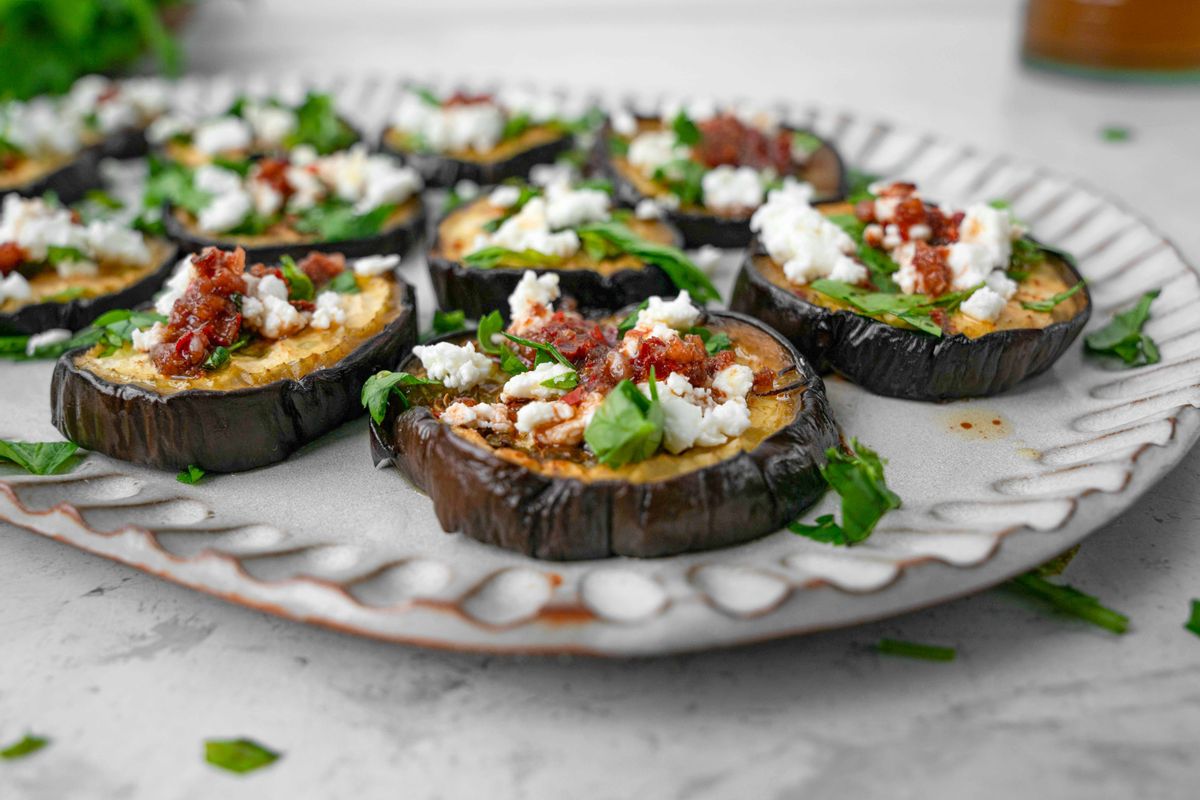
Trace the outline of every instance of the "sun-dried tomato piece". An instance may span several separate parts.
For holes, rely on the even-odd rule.
[[[609,349],[616,345],[616,328],[611,325],[605,325],[569,312],[556,311],[535,330],[529,333],[527,338],[540,343],[552,344],[568,360],[577,366],[586,360],[590,352],[599,349]],[[532,353],[525,353],[532,358]]]
[[[722,165],[747,166],[757,169],[773,168],[780,174],[790,173],[792,169],[791,139],[785,130],[770,137],[757,127],[745,124],[733,114],[723,114],[700,122],[697,126],[701,135],[700,141],[693,147],[693,155],[701,163],[711,168]]]
[[[442,102],[443,107],[459,106],[492,103],[493,101],[493,95],[485,93],[474,94],[458,91]]]
[[[193,257],[192,262],[196,275],[172,308],[162,344],[153,349],[151,356],[157,368],[167,376],[192,374],[217,346],[229,346],[239,338],[242,319],[239,306],[232,296],[243,294],[246,290],[244,278],[245,254],[241,247],[231,252],[210,247]]]
[[[754,392],[760,393],[767,392],[774,388],[776,373],[773,369],[768,368],[764,368],[755,372],[753,376],[752,388]]]
[[[22,247],[15,242],[4,242],[0,244],[0,276],[4,276],[16,269],[20,266],[28,261],[29,255]]]
[[[290,164],[286,159],[272,158],[264,158],[256,164],[252,175],[254,179],[268,185],[286,199],[295,191],[287,179],[286,174]]]
[[[338,253],[330,254],[313,251],[298,262],[297,267],[305,273],[313,282],[315,286],[319,287],[327,283],[346,269],[345,255]]]
[[[951,271],[945,260],[945,254],[942,248],[932,246],[924,242],[914,242],[915,249],[912,263],[917,275],[914,287],[916,292],[926,294],[935,297],[942,295],[949,290],[952,277]]]

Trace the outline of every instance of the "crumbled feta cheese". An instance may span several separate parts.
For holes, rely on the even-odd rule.
[[[517,413],[516,430],[523,434],[530,434],[545,426],[571,419],[575,413],[575,408],[567,403],[557,402],[534,401],[522,406]]]
[[[290,335],[299,331],[306,327],[309,321],[309,315],[298,310],[285,299],[281,299],[273,295],[265,295],[260,294],[259,299],[263,306],[264,311],[258,329],[260,334],[267,338],[276,339]],[[243,306],[243,320],[247,319]]]
[[[624,110],[619,110],[612,113],[610,118],[612,130],[619,135],[626,137],[632,137],[638,132],[638,125],[635,116],[628,111]]]
[[[26,199],[13,194],[5,195],[0,222],[0,242],[12,242],[21,247],[32,261],[40,261],[46,258],[50,247],[70,248],[83,251],[88,248],[85,228],[75,224],[68,209],[51,207],[40,199]]]
[[[746,401],[738,399],[718,404],[705,412],[695,444],[699,446],[718,446],[742,434],[750,425],[750,415]]]
[[[548,227],[553,230],[573,227],[587,223],[603,221],[610,217],[611,198],[605,191],[594,189],[572,189],[569,185],[561,183],[549,186],[546,190],[546,219]]]
[[[490,236],[485,235],[480,237],[476,250],[489,246],[497,246],[514,251],[533,250],[544,254],[566,258],[578,252],[580,244],[577,234],[571,230],[551,232],[548,221],[546,200],[541,197],[534,197],[527,202],[518,213],[509,218]]]
[[[696,252],[692,259],[696,266],[706,273],[711,274],[719,264],[724,252],[720,248],[710,245],[702,245]]]
[[[650,131],[639,134],[631,142],[626,156],[632,165],[647,173],[652,173],[658,168],[672,161],[687,157],[689,152],[687,147],[677,144],[677,137],[673,131]]]
[[[659,390],[659,399],[664,415],[664,431],[663,446],[669,453],[678,454],[692,447],[700,433],[704,409],[686,399],[668,391]]]
[[[55,269],[58,275],[63,278],[86,277],[97,275],[100,267],[93,261],[85,259],[65,259],[58,261],[55,265]]]
[[[714,387],[726,395],[724,402],[715,403],[709,390],[692,386],[685,376],[674,372],[664,381],[660,381],[658,394],[664,413],[664,448],[675,455],[694,446],[717,446],[743,433],[750,425],[749,409],[744,398],[752,385],[753,373],[745,365],[734,365],[719,373],[720,386],[714,380]],[[639,389],[648,397],[649,393],[647,384],[640,384]]]
[[[54,328],[30,336],[26,344],[25,352],[27,356],[33,356],[38,349],[44,347],[66,341],[70,339],[72,335],[71,330],[60,328]]]
[[[419,345],[413,348],[413,352],[421,361],[430,379],[442,382],[449,389],[470,389],[488,378],[493,372],[493,363],[487,355],[476,351],[473,343],[469,342],[461,346],[448,342],[440,342],[430,345]]]
[[[295,152],[292,159],[293,164],[285,170],[285,178],[294,191],[288,201],[288,209],[292,211],[304,211],[317,205],[325,196],[327,192],[325,185],[317,175],[309,169],[296,166]]]
[[[343,307],[343,295],[333,291],[324,291],[317,295],[316,306],[309,324],[313,328],[325,330],[335,325],[344,324],[346,317],[346,312]]]
[[[512,399],[524,399],[547,400],[562,396],[566,391],[541,384],[574,372],[572,368],[556,362],[543,362],[532,370],[510,377],[503,387],[500,398],[503,402]]]
[[[199,167],[193,172],[193,184],[196,189],[215,195],[219,195],[242,190],[242,180],[240,175],[234,171],[213,165],[206,164]]]
[[[995,208],[985,203],[969,205],[959,228],[959,243],[974,244],[983,248],[986,254],[988,268],[1006,268],[1010,260],[1012,243],[1011,216],[1008,210]]]
[[[365,181],[361,197],[355,205],[355,212],[362,214],[384,205],[403,203],[421,190],[424,185],[420,175],[412,168],[403,166],[388,156],[375,155],[367,158],[365,168]]]
[[[110,261],[133,266],[145,266],[151,262],[151,254],[141,233],[112,221],[106,220],[93,220],[86,228],[87,243],[91,253],[101,260]]]
[[[867,278],[867,269],[850,256],[858,250],[855,242],[839,227],[810,205],[801,190],[772,192],[768,202],[759,208],[751,218],[750,228],[756,232],[770,257],[782,265],[786,278],[801,286],[823,276],[855,285]]]
[[[577,172],[570,163],[560,162],[552,164],[537,164],[530,169],[529,178],[531,184],[545,188],[558,185],[568,185],[577,178]]]
[[[166,114],[156,119],[147,127],[145,135],[149,144],[162,145],[175,137],[188,132],[191,128],[190,123],[184,118],[170,114]]]
[[[665,215],[662,206],[657,202],[650,198],[642,198],[636,205],[634,213],[636,218],[640,220],[653,220],[660,219]]]
[[[10,299],[20,301],[26,301],[32,298],[32,291],[26,279],[18,272],[14,271],[0,281],[0,304]]]
[[[754,374],[752,369],[745,365],[739,364],[732,364],[719,372],[713,377],[712,388],[722,392],[728,399],[745,398],[753,386]]]
[[[1018,283],[1008,277],[1006,273],[1002,270],[995,270],[986,277],[986,286],[1007,300],[1011,299],[1018,289]]]
[[[281,145],[286,137],[296,129],[298,123],[295,113],[289,109],[268,104],[246,103],[242,111],[243,116],[253,130],[254,138],[263,145],[274,146]]]
[[[356,275],[367,277],[379,276],[392,271],[401,263],[401,256],[394,254],[389,255],[372,255],[359,258],[353,262],[353,268]]]
[[[166,326],[162,322],[157,322],[148,329],[134,329],[131,334],[132,346],[134,350],[141,352],[149,352],[157,345],[163,342],[166,330]]]
[[[457,182],[453,188],[454,193],[463,201],[470,200],[478,196],[480,192],[480,185],[474,181],[467,179],[462,179]]]
[[[194,130],[193,141],[196,148],[205,154],[214,155],[222,152],[248,150],[253,140],[253,133],[246,121],[234,116],[225,116],[203,122]]]
[[[258,180],[254,180],[249,183],[249,191],[253,204],[255,212],[264,216],[271,216],[282,206],[283,200],[282,194],[269,184]]]
[[[183,294],[187,287],[195,276],[195,272],[191,256],[185,256],[178,263],[171,276],[166,282],[163,290],[157,297],[155,301],[155,311],[160,315],[169,316],[175,303]]]
[[[66,155],[79,151],[82,119],[74,115],[64,115],[50,98],[38,97],[27,102],[11,101],[0,106],[0,137],[4,138],[23,151],[34,156],[45,155]]]
[[[501,403],[488,404],[483,402],[471,406],[461,402],[455,402],[446,408],[440,417],[440,421],[453,426],[486,428],[501,432],[511,431],[513,427],[507,406]]]
[[[755,169],[748,167],[736,167],[721,165],[705,173],[702,179],[702,187],[705,206],[718,211],[733,211],[756,208],[762,203],[763,197],[762,178]]]
[[[950,245],[947,250],[947,262],[952,274],[952,288],[956,290],[965,290],[977,285],[985,280],[993,270],[993,260],[986,246],[976,243],[959,241]]]
[[[650,328],[656,323],[661,323],[675,330],[685,330],[694,327],[700,316],[700,311],[692,303],[689,293],[685,289],[676,298],[665,302],[661,297],[655,296],[648,298],[647,306],[639,312],[636,323],[639,328]]]
[[[289,296],[288,285],[284,280],[272,273],[268,273],[260,278],[258,282],[254,293],[260,299],[264,299],[268,297],[273,297],[280,300],[287,301]]]
[[[668,342],[679,337],[675,330],[659,321],[644,325],[639,323],[625,334],[621,341],[620,351],[627,359],[634,359],[640,351],[643,340],[656,339],[663,342]]]
[[[521,192],[519,187],[507,184],[496,187],[490,194],[488,199],[490,203],[501,208],[509,208],[515,205],[520,198]]]
[[[486,151],[495,147],[501,139],[505,123],[505,115],[497,105],[490,103],[475,103],[451,106],[432,105],[415,92],[405,92],[391,120],[395,129],[419,138],[426,145],[439,152],[469,150]]]
[[[1005,298],[987,286],[984,286],[977,290],[961,304],[960,309],[963,313],[978,320],[992,322],[996,321],[1006,304]]]
[[[252,210],[253,201],[248,193],[240,189],[214,196],[210,202],[200,210],[197,220],[198,226],[204,230],[214,232],[225,232],[237,227],[243,223]]]

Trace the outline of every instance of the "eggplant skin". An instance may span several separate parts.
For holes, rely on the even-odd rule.
[[[845,310],[830,310],[806,301],[769,281],[756,267],[753,259],[764,252],[757,240],[752,243],[736,281],[730,307],[757,318],[786,336],[806,357],[824,371],[829,369],[878,395],[914,400],[933,401],[989,396],[1005,392],[1023,380],[1045,371],[1068,349],[1089,320],[1092,303],[1085,283],[1082,292],[1086,300],[1084,310],[1069,320],[1055,323],[1041,329],[1017,329],[993,332],[973,340],[961,334],[941,338],[898,327]],[[1077,281],[1082,279],[1069,263],[1060,260],[1061,265]]]
[[[105,158],[111,158],[125,160],[146,156],[150,150],[145,127],[130,127],[115,132],[107,137],[100,146],[100,157]]]
[[[0,314],[0,334],[9,335],[33,334],[54,328],[63,328],[75,331],[84,327],[109,310],[139,307],[148,302],[170,275],[178,260],[178,249],[173,246],[155,271],[146,275],[142,279],[120,291],[94,297],[80,298],[64,302],[46,302],[28,305],[11,312]]]
[[[405,282],[401,315],[384,329],[333,366],[313,372],[297,380],[287,379],[257,387],[225,391],[189,390],[166,396],[135,385],[111,383],[73,363],[80,350],[64,353],[55,366],[51,389],[52,422],[65,437],[83,447],[112,457],[162,469],[177,470],[193,465],[212,472],[237,472],[281,461],[306,443],[363,413],[360,396],[362,386],[373,373],[391,367],[408,353],[418,337],[414,289]]]
[[[807,386],[793,420],[754,448],[714,465],[655,482],[595,481],[545,476],[510,462],[456,434],[421,405],[404,410],[393,402],[382,426],[371,422],[371,452],[374,463],[390,460],[411,481],[429,495],[442,528],[448,532],[459,531],[474,539],[540,559],[561,561],[592,559],[613,556],[658,557],[740,544],[775,531],[790,522],[824,493],[826,486],[819,472],[827,449],[840,441],[820,377],[783,337],[768,331],[797,364],[797,382]],[[737,313],[710,311],[708,315],[731,318],[766,331],[765,325]]]
[[[209,236],[188,230],[179,222],[169,204],[163,207],[163,220],[167,235],[187,253],[197,253],[210,246],[226,250],[241,246],[246,251],[247,263],[277,263],[285,256],[298,260],[311,252],[340,253],[350,259],[379,254],[406,254],[423,235],[425,226],[425,212],[424,205],[407,221],[385,229],[375,235],[358,239],[337,241],[318,241],[282,244],[246,245],[230,239],[222,239],[218,236]]]
[[[480,185],[496,184],[510,178],[526,178],[533,167],[540,164],[552,163],[574,147],[574,137],[567,132],[559,138],[522,151],[507,159],[494,162],[483,162],[469,161],[435,153],[422,153],[398,149],[388,142],[385,132],[379,143],[379,150],[397,157],[402,163],[415,169],[422,177],[427,187],[440,188],[452,187],[461,180],[468,180]]]
[[[87,192],[100,187],[99,162],[102,150],[98,146],[84,148],[75,158],[52,172],[22,185],[7,187],[0,186],[0,196],[13,192],[24,197],[37,197],[53,192],[63,204],[72,204],[82,199]]]

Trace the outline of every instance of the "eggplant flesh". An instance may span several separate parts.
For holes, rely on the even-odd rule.
[[[535,165],[552,163],[574,147],[574,137],[569,133],[562,133],[547,141],[540,141],[497,158],[479,157],[469,158],[440,153],[416,151],[400,146],[390,131],[385,130],[379,144],[379,149],[400,159],[404,164],[413,168],[421,175],[427,187],[448,188],[465,179],[480,185],[496,184],[511,178],[526,178]]]
[[[507,321],[509,317],[509,299],[527,268],[540,275],[551,271],[558,275],[561,294],[575,302],[576,309],[582,312],[612,311],[636,303],[652,295],[672,296],[679,291],[664,271],[656,266],[639,262],[632,256],[626,257],[617,268],[601,269],[581,252],[575,259],[579,265],[563,268],[509,267],[477,268],[463,262],[463,256],[486,220],[497,217],[499,213],[489,213],[486,194],[447,213],[438,224],[435,239],[426,256],[429,272],[439,307],[445,310],[463,310],[467,318],[478,319],[497,309]],[[682,238],[676,229],[662,221],[630,220],[630,227],[643,238],[663,244],[682,246]]]
[[[0,196],[12,192],[24,197],[37,197],[53,192],[63,204],[72,204],[82,199],[87,192],[100,187],[99,163],[100,147],[86,147],[68,161],[51,169],[42,171],[26,180],[18,182],[0,173]]]
[[[116,291],[89,297],[82,297],[63,302],[44,301],[31,303],[0,314],[0,334],[9,335],[33,334],[54,328],[77,330],[84,327],[101,315],[113,309],[133,308],[147,303],[170,275],[178,259],[178,248],[163,240],[151,240],[153,249],[159,256],[154,267],[126,286]]]
[[[236,472],[279,462],[308,442],[362,414],[360,390],[369,376],[396,363],[408,353],[418,336],[414,291],[408,284],[398,280],[395,290],[397,316],[335,363],[295,378],[285,378],[262,385],[228,390],[185,389],[166,394],[136,383],[109,381],[79,364],[87,349],[67,352],[56,363],[51,388],[52,422],[64,436],[86,448],[117,458],[158,468],[176,470],[193,465],[213,472]]]
[[[695,448],[675,456],[660,454],[618,473],[584,465],[560,469],[531,457],[495,449],[472,431],[461,433],[440,421],[416,398],[407,410],[393,402],[382,425],[371,423],[371,448],[374,464],[389,459],[406,477],[430,496],[440,523],[447,532],[460,531],[476,540],[546,560],[580,560],[614,556],[655,557],[741,544],[780,529],[824,493],[825,484],[819,472],[826,450],[839,442],[821,378],[787,341],[752,318],[730,312],[709,311],[702,324],[729,333],[737,345],[760,349],[766,362],[781,366],[774,392],[750,399],[756,404],[787,403],[786,408],[757,406],[780,417],[777,426],[760,429],[754,445],[744,450],[740,438],[717,448]],[[420,362],[412,356],[399,369],[420,372]]]
[[[167,234],[178,243],[184,252],[195,253],[211,246],[226,249],[241,247],[245,250],[248,263],[276,263],[286,256],[298,260],[311,252],[340,253],[350,259],[379,254],[406,254],[423,235],[425,226],[425,208],[419,196],[406,201],[378,233],[357,239],[324,241],[302,236],[296,240],[288,241],[262,236],[241,236],[204,233],[190,224],[185,223],[169,204],[163,207],[163,220]]]
[[[663,216],[680,230],[688,249],[708,245],[724,248],[744,248],[752,238],[749,223],[751,214],[723,214],[696,206],[686,206],[674,209],[663,207]],[[615,134],[607,123],[597,138],[591,161],[601,173],[612,182],[618,199],[632,208],[645,199],[658,200],[665,194],[665,189],[655,192],[653,181],[639,173],[623,158],[612,156],[609,143]],[[833,145],[822,140],[822,145],[810,155],[802,173],[794,176],[811,183],[815,189],[814,203],[841,199],[847,193],[848,175],[840,154]],[[785,128],[795,132],[799,129]]]
[[[973,338],[962,333],[939,337],[894,325],[846,310],[832,309],[808,301],[768,278],[761,267],[766,255],[757,239],[751,245],[738,275],[730,305],[733,309],[755,317],[782,333],[819,369],[833,371],[875,394],[912,400],[933,401],[989,396],[1007,391],[1020,382],[1047,370],[1070,346],[1091,317],[1091,300],[1086,286],[1070,301],[1079,303],[1075,315],[1040,328],[1015,328],[995,331]],[[1069,262],[1048,251],[1047,257],[1069,287],[1083,279]]]

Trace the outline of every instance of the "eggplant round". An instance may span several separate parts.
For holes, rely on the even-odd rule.
[[[414,204],[410,214],[388,225],[377,234],[357,239],[330,241],[305,240],[297,242],[262,243],[259,237],[227,237],[205,234],[187,225],[174,213],[174,209],[168,204],[163,208],[163,221],[168,236],[178,243],[184,252],[198,252],[210,246],[226,249],[241,247],[245,250],[248,263],[276,263],[285,256],[298,260],[311,252],[341,253],[350,259],[379,254],[406,254],[425,232],[425,209],[420,197],[408,201]]]
[[[693,248],[708,245],[724,248],[743,248],[750,242],[749,214],[739,215],[721,214],[696,207],[671,209],[663,207],[663,215],[681,231],[687,248]],[[800,177],[813,185],[815,190],[814,203],[840,199],[847,194],[848,174],[840,153],[830,142],[822,141],[822,145],[809,158],[805,173]],[[602,174],[612,182],[617,199],[633,208],[643,199],[658,199],[648,191],[645,183],[639,187],[632,173],[633,168],[614,158],[610,149],[611,138],[615,135],[609,122],[597,138],[591,161]],[[787,131],[802,132],[787,126]]]
[[[846,310],[835,310],[811,303],[766,276],[762,268],[770,260],[756,238],[751,244],[736,281],[730,307],[760,319],[788,338],[807,358],[823,370],[831,370],[876,394],[906,399],[932,401],[988,396],[1006,391],[1018,383],[1046,370],[1065,352],[1085,326],[1091,314],[1091,299],[1086,286],[1076,295],[1083,307],[1068,319],[1040,328],[1018,328],[995,331],[973,338],[962,333],[939,337],[894,325]],[[1070,287],[1083,279],[1071,263],[1052,251],[1043,251]]]
[[[470,159],[443,154],[410,150],[400,147],[385,130],[379,142],[379,149],[400,159],[404,164],[413,168],[421,175],[427,187],[452,187],[461,180],[468,180],[481,185],[496,184],[510,178],[526,178],[533,167],[540,164],[552,163],[574,147],[574,137],[569,133],[564,133],[550,141],[542,142],[518,151],[507,157],[494,160]]]
[[[11,183],[0,176],[0,196],[9,193],[15,193],[24,197],[36,197],[53,192],[63,204],[75,203],[83,198],[87,192],[101,186],[99,171],[100,147],[86,147],[67,163],[22,183]]]
[[[435,418],[429,408],[415,403],[405,410],[392,403],[382,425],[371,423],[371,451],[374,462],[391,461],[408,479],[430,496],[442,529],[544,560],[580,560],[614,556],[655,557],[735,545],[772,533],[793,520],[826,490],[819,470],[825,461],[825,451],[840,441],[820,376],[785,339],[751,318],[731,312],[709,311],[703,324],[752,340],[778,348],[779,363],[786,364],[771,395],[796,405],[792,416],[752,447],[706,465],[701,455],[689,462],[690,451],[666,458],[680,459],[662,479],[639,481],[607,478],[585,479],[538,470],[501,456],[482,440],[471,440]],[[413,372],[421,363],[412,356],[399,369]]]
[[[113,309],[134,308],[147,303],[170,275],[178,260],[178,247],[164,242],[165,254],[155,269],[127,287],[118,291],[92,297],[85,297],[63,302],[43,302],[30,304],[9,312],[0,313],[0,334],[33,334],[54,328],[63,328],[75,331],[84,327],[101,315]]]
[[[554,269],[531,267],[496,267],[484,269],[466,265],[460,258],[447,255],[449,237],[456,217],[467,213],[478,204],[486,202],[487,194],[448,212],[439,222],[434,240],[426,256],[429,273],[439,307],[445,310],[463,310],[467,318],[479,319],[494,310],[500,310],[506,321],[509,317],[509,298],[526,270],[531,269],[538,274],[552,272],[558,275],[561,295],[573,299],[580,312],[611,311],[639,302],[652,295],[673,296],[679,292],[664,270],[655,265],[643,264],[606,273],[586,268]],[[676,229],[664,222],[637,222],[642,225],[655,225],[665,234],[663,244],[682,246],[682,237]]]
[[[150,150],[145,127],[129,127],[117,131],[107,136],[100,146],[100,157],[124,160],[139,158],[147,155]]]
[[[87,352],[85,348],[65,353],[56,364],[51,385],[52,422],[65,437],[83,447],[117,458],[158,468],[176,470],[193,465],[213,472],[236,472],[279,462],[308,442],[363,413],[359,392],[369,376],[405,357],[418,337],[414,291],[407,283],[399,280],[400,315],[334,365],[308,373],[299,379],[282,379],[261,386],[222,391],[189,389],[166,395],[135,384],[111,382],[80,366],[75,359]]]

